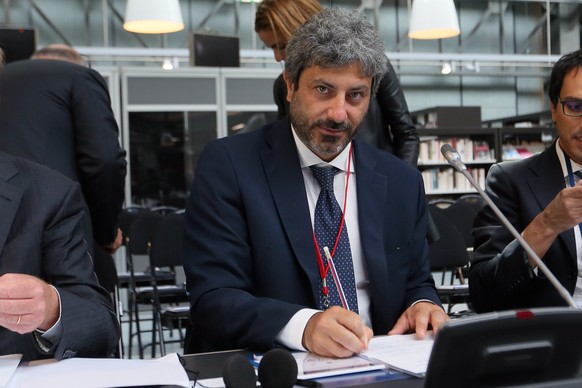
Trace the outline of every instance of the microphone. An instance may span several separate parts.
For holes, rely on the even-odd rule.
[[[258,377],[262,387],[267,388],[292,388],[297,381],[298,369],[297,362],[290,352],[281,348],[269,350],[262,358],[258,368]]]
[[[262,387],[267,388],[292,388],[297,381],[298,372],[298,368],[296,360],[290,352],[281,348],[269,350],[261,359],[258,369],[258,379]],[[229,357],[226,361],[223,370],[223,379],[226,388],[255,388],[257,379],[254,368],[249,360],[240,354]]]
[[[568,305],[573,308],[578,308],[569,292],[563,286],[545,264],[533,250],[531,247],[509,221],[491,199],[488,194],[484,192],[473,177],[468,171],[459,154],[450,144],[444,144],[441,148],[441,152],[449,164],[468,179],[471,184],[478,192],[491,208],[504,225],[511,233],[515,237],[519,243],[534,261]]]
[[[226,361],[223,368],[223,379],[226,388],[255,388],[257,380],[254,369],[249,360],[240,354],[237,354],[229,357]]]

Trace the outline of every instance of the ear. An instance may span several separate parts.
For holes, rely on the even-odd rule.
[[[292,83],[289,81],[287,72],[286,71],[283,73],[283,77],[287,87],[287,101],[291,103],[292,97],[295,91],[293,90],[295,89],[293,83]]]
[[[551,113],[552,121],[555,125],[556,121],[556,118],[559,112],[558,111],[558,107],[557,105],[561,103],[558,100],[556,105],[554,105],[550,100],[550,109]]]

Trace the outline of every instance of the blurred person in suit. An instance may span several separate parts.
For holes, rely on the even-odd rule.
[[[88,211],[83,223],[88,242],[92,251],[93,242],[112,254],[121,244],[121,234],[118,228],[118,216],[123,205],[126,168],[125,151],[120,147],[118,127],[111,108],[110,98],[105,81],[99,73],[87,67],[84,58],[71,47],[59,43],[37,50],[30,60],[18,61],[6,65],[0,77],[0,150],[47,166],[80,183]]]
[[[388,67],[379,85],[377,93],[372,99],[366,116],[360,126],[357,137],[360,140],[392,153],[409,164],[416,166],[419,153],[419,137],[410,115],[405,97],[394,69],[388,60]],[[318,0],[263,0],[257,7],[255,18],[255,31],[266,47],[272,49],[277,62],[283,62],[285,58],[285,49],[290,38],[303,23],[323,9]],[[287,88],[282,73],[275,81],[273,89],[274,100],[278,108],[278,119],[283,118],[289,111],[289,104],[287,100]]]
[[[365,350],[372,335],[413,333],[422,338],[430,327],[436,332],[447,317],[439,301],[429,267],[426,236],[427,212],[422,178],[418,170],[395,156],[354,138],[387,66],[383,43],[364,15],[336,8],[329,8],[320,12],[300,27],[287,46],[284,79],[287,85],[290,114],[281,120],[248,133],[216,140],[208,144],[200,156],[185,215],[184,265],[190,299],[193,327],[186,352],[247,348],[262,351],[281,346],[296,350],[307,350],[323,356],[347,357]],[[319,179],[326,176],[325,185]]]
[[[98,285],[81,225],[81,221],[85,213],[82,195],[79,185],[61,174],[44,166],[0,152],[0,271],[0,355],[22,354],[25,361],[44,358],[99,357],[111,357],[119,338],[119,325],[111,307],[111,301],[106,291]],[[0,49],[0,71],[3,56]]]

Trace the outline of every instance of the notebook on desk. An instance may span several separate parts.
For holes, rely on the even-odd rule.
[[[311,353],[301,352],[293,354],[298,366],[298,379],[312,379],[324,377],[341,375],[385,369],[385,364],[374,360],[370,360],[359,356],[338,359],[318,356]]]

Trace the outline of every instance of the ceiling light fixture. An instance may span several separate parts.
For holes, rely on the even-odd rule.
[[[179,0],[127,0],[125,16],[123,27],[127,31],[136,33],[153,34],[171,33],[183,30],[184,26]]]
[[[421,39],[425,40],[451,38],[460,34],[460,29],[456,9],[453,0],[413,0],[410,15],[410,23],[408,37],[412,39]]]

